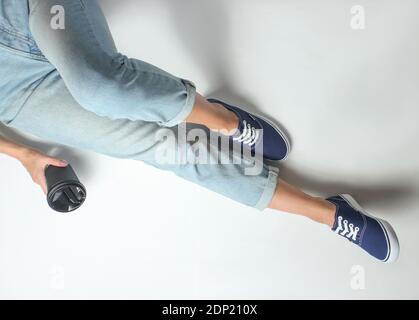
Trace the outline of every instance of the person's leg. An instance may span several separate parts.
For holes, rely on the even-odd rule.
[[[196,94],[194,86],[191,82],[176,77],[160,69],[142,61],[128,58],[117,51],[105,18],[96,0],[30,0],[30,29],[39,48],[60,73],[73,97],[85,108],[100,115],[116,119],[142,120],[156,122],[165,126],[173,126],[185,121],[204,125],[212,129],[237,129],[238,121],[236,115],[219,105],[210,103],[200,95]],[[64,29],[52,29],[51,24],[51,7],[59,5],[65,10]]]
[[[330,202],[320,197],[314,197],[305,193],[299,189],[282,180],[278,180],[278,184],[271,202],[269,208],[290,213],[301,215],[309,218],[315,221],[326,225],[332,228],[335,221],[336,206]]]
[[[199,94],[197,93],[194,106],[191,112],[185,120],[188,123],[202,124],[212,130],[223,130],[227,134],[234,133],[237,128],[239,124],[237,115],[225,108],[219,104],[210,102]]]
[[[301,215],[328,226],[333,232],[358,246],[374,257],[384,262],[393,262],[398,258],[399,252],[399,244],[396,233],[390,224],[386,221],[375,217],[365,211],[356,201],[351,195],[338,195],[330,197],[326,199],[311,196],[279,179],[278,183],[269,208],[285,212]]]
[[[102,117],[86,110],[77,103],[68,90],[57,70],[50,73],[38,86],[14,119],[8,125],[44,139],[73,147],[91,150],[103,154],[115,157],[140,160],[160,169],[170,171],[183,178],[222,195],[246,205],[262,209],[267,208],[275,189],[278,170],[262,163],[260,170],[257,174],[246,174],[246,167],[238,156],[234,158],[238,162],[220,163],[212,161],[220,156],[224,158],[230,150],[222,150],[218,153],[214,148],[209,148],[206,140],[195,142],[185,141],[183,151],[177,148],[185,134],[179,133],[180,127],[164,128],[155,123],[142,121],[135,121]],[[167,161],[159,158],[160,151],[166,151],[169,155],[173,151],[174,155],[181,152],[191,157],[187,162]],[[194,163],[193,158],[197,149],[208,151],[212,163]],[[172,134],[172,141],[158,134]]]

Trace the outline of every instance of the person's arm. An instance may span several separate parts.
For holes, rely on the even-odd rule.
[[[67,162],[64,160],[57,159],[44,154],[38,151],[33,149],[13,142],[0,136],[0,153],[2,153],[19,160],[29,173],[33,181],[40,186],[45,194],[47,193],[47,188],[45,174],[45,169],[48,165],[52,165],[60,167],[64,167],[67,166]]]

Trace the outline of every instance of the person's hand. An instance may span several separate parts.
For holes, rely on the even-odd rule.
[[[41,187],[44,194],[47,194],[47,186],[45,174],[45,170],[48,165],[51,165],[59,167],[65,167],[69,164],[64,160],[54,158],[32,149],[27,149],[22,155],[20,160],[22,164],[26,169],[29,173],[33,181]]]

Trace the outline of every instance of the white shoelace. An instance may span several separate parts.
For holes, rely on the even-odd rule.
[[[243,121],[243,132],[238,136],[233,138],[234,141],[237,141],[249,146],[250,147],[256,144],[259,139],[260,135],[260,134],[259,130],[255,128],[248,123],[244,119]]]
[[[344,220],[342,216],[338,216],[338,226],[334,232],[354,241],[356,241],[360,229],[356,226],[355,229],[353,224],[348,222],[348,220]]]

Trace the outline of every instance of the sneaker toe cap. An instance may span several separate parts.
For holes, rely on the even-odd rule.
[[[263,152],[266,158],[273,160],[284,160],[288,155],[290,150],[290,146],[287,138],[284,133],[280,129],[280,128],[274,125],[269,123],[263,119],[257,119],[261,123],[263,130]]]
[[[395,234],[391,234],[395,232],[386,227],[385,222],[378,219],[374,219],[370,217],[367,217],[367,228],[362,240],[362,247],[370,254],[376,258],[382,261],[387,262],[395,260],[395,254],[399,255],[398,254],[398,245],[397,238],[395,238]]]

